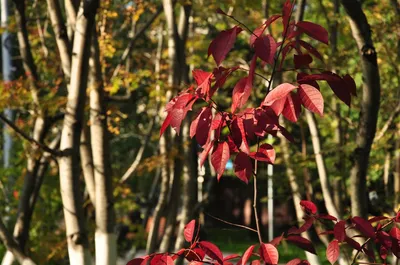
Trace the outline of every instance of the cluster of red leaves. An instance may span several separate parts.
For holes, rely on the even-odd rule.
[[[400,258],[400,229],[395,225],[400,223],[400,211],[397,216],[391,218],[382,216],[376,217],[366,220],[360,217],[353,217],[346,220],[337,220],[337,218],[327,214],[318,214],[316,205],[309,201],[301,201],[301,205],[305,213],[304,222],[299,228],[293,227],[285,233],[269,242],[249,246],[242,256],[235,254],[224,257],[220,249],[212,243],[207,241],[200,241],[198,237],[199,227],[196,227],[196,222],[193,220],[187,224],[184,230],[184,236],[186,241],[190,243],[190,247],[179,250],[177,253],[157,253],[134,259],[127,263],[127,265],[147,265],[149,261],[151,265],[173,265],[175,260],[180,257],[184,258],[192,265],[212,264],[217,265],[233,265],[232,260],[237,259],[236,265],[244,265],[251,260],[251,265],[258,265],[262,263],[269,265],[273,265],[278,264],[279,258],[277,246],[284,240],[304,250],[314,254],[316,253],[313,243],[300,235],[310,229],[315,222],[320,222],[324,227],[329,227],[329,222],[333,222],[333,229],[327,230],[322,234],[333,235],[333,239],[329,244],[326,251],[326,256],[329,262],[333,264],[338,260],[340,253],[340,246],[347,245],[352,249],[358,251],[356,255],[363,253],[368,256],[376,263],[374,252],[370,247],[374,246],[379,254],[382,264],[387,264],[387,259],[389,252],[393,253],[396,257]],[[297,258],[288,262],[287,265],[309,265],[308,261]],[[361,245],[353,238],[362,237],[365,243]],[[258,247],[258,251],[254,250]]]
[[[232,103],[230,112],[219,109],[212,97],[218,89],[223,87],[228,77],[234,72],[243,69],[237,66],[226,68],[220,65],[233,47],[237,37],[243,30],[239,25],[219,33],[209,46],[208,52],[214,59],[217,65],[213,71],[209,72],[197,69],[192,72],[196,85],[185,90],[171,100],[166,107],[168,114],[160,130],[160,136],[169,125],[179,134],[182,121],[198,100],[203,100],[207,104],[199,110],[197,116],[192,122],[190,128],[190,137],[194,137],[203,150],[200,156],[201,166],[211,151],[211,164],[216,169],[218,180],[223,174],[227,163],[231,155],[235,154],[234,164],[236,176],[247,184],[254,171],[254,160],[261,161],[274,164],[275,152],[272,146],[267,144],[260,145],[254,153],[249,148],[268,134],[275,136],[280,133],[292,142],[294,137],[278,122],[280,114],[291,122],[296,122],[303,107],[322,116],[324,107],[324,101],[317,81],[326,81],[338,97],[350,106],[351,96],[355,94],[356,88],[354,80],[348,75],[342,77],[332,72],[321,71],[309,74],[298,71],[296,83],[284,83],[267,92],[266,97],[258,107],[245,107],[252,92],[257,65],[263,67],[268,64],[275,70],[276,66],[280,66],[291,51],[295,50],[294,59],[295,71],[307,69],[312,71],[309,65],[313,60],[312,56],[322,60],[320,53],[310,44],[298,38],[303,33],[318,41],[328,44],[328,33],[324,28],[311,22],[303,21],[295,23],[291,19],[292,4],[287,0],[281,14],[274,15],[252,32],[249,43],[254,52],[247,75],[238,80],[232,91]],[[277,22],[280,17],[283,25],[283,42],[278,42],[270,35],[265,33],[267,28],[273,23]],[[225,127],[229,128],[229,134],[223,133]],[[219,9],[220,14],[228,15]],[[213,108],[217,111],[213,115]],[[210,136],[214,130],[214,137]]]

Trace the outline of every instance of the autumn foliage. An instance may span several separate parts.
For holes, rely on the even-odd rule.
[[[281,134],[291,142],[294,138],[279,122],[280,115],[292,122],[297,122],[303,107],[316,114],[322,116],[324,112],[324,100],[319,87],[319,82],[326,82],[340,100],[350,107],[352,96],[356,96],[356,84],[350,75],[341,76],[332,72],[310,67],[314,59],[322,60],[322,56],[303,36],[328,44],[328,33],[322,26],[306,21],[295,22],[291,19],[293,7],[290,1],[286,1],[281,14],[273,15],[253,31],[249,29],[233,17],[218,9],[218,13],[231,18],[238,23],[233,28],[220,32],[208,47],[208,55],[213,57],[216,67],[211,71],[196,69],[192,73],[196,84],[188,88],[168,102],[165,109],[168,114],[160,130],[161,136],[169,125],[179,134],[181,125],[188,112],[195,108],[198,116],[190,124],[190,137],[195,138],[203,150],[200,156],[200,166],[204,163],[207,157],[211,154],[211,163],[217,174],[219,180],[222,176],[228,161],[232,156],[236,176],[246,184],[257,175],[257,162],[274,163],[276,154],[273,146],[262,141],[268,136]],[[304,212],[304,223],[299,227],[295,227],[270,242],[249,246],[242,256],[234,255],[224,257],[220,249],[211,242],[201,241],[198,237],[199,228],[193,220],[187,224],[184,233],[186,241],[190,243],[190,247],[180,250],[176,253],[157,253],[131,260],[127,265],[145,265],[148,261],[152,265],[166,264],[171,265],[179,257],[183,257],[193,265],[208,264],[231,265],[235,259],[237,265],[246,265],[250,260],[252,264],[279,264],[279,254],[276,247],[284,240],[306,251],[316,254],[313,243],[300,235],[312,227],[317,222],[327,229],[323,233],[334,239],[329,244],[326,251],[327,258],[332,265],[338,260],[341,246],[346,245],[357,251],[354,260],[361,252],[375,262],[385,263],[389,252],[400,258],[400,230],[396,227],[399,217],[377,217],[367,220],[356,216],[342,221],[333,216],[319,213],[315,204],[309,201],[301,201]],[[233,47],[237,37],[244,30],[250,31],[249,48],[254,52],[248,70],[238,66],[224,67],[223,62]],[[221,109],[213,97],[224,85],[227,79],[236,71],[241,71],[246,74],[237,81],[232,91],[232,102],[230,110]],[[296,80],[271,87],[276,72],[281,71],[284,60],[292,60],[294,67],[292,71],[296,73]],[[247,104],[254,88],[255,78],[262,78],[268,81],[265,90],[265,97],[259,106],[252,107]],[[282,41],[278,41],[268,33],[268,27],[274,23],[282,23]],[[270,67],[272,74],[268,79],[260,74],[266,67]],[[294,265],[310,263],[300,259],[295,259],[286,264]],[[365,238],[362,245],[356,241],[355,237]],[[371,246],[375,247],[379,255],[375,255]]]

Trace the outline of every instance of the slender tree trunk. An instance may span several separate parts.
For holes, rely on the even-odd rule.
[[[25,255],[23,250],[8,232],[0,216],[0,239],[3,243],[8,251],[10,251],[16,258],[21,265],[35,265],[35,264],[29,257]]]
[[[353,154],[353,165],[350,172],[351,202],[352,215],[367,218],[368,212],[368,199],[366,183],[367,183],[367,176],[371,146],[375,135],[380,101],[380,80],[379,71],[377,63],[377,54],[372,41],[371,34],[371,30],[366,17],[361,7],[361,3],[356,0],[341,0],[342,3],[348,15],[353,36],[360,52],[364,83],[362,92],[360,118],[357,132],[356,143],[357,146]]]
[[[92,53],[90,61],[90,118],[91,124],[90,128],[94,170],[95,188],[96,228],[95,240],[96,256],[96,265],[113,265],[116,263],[117,251],[115,229],[115,219],[112,182],[111,163],[109,155],[109,134],[107,129],[106,106],[104,100],[104,90],[101,69],[99,50],[96,33],[93,39]]]
[[[169,132],[167,131],[160,137],[159,148],[159,153],[163,160],[160,166],[161,168],[161,177],[160,194],[158,198],[157,204],[154,210],[153,215],[152,223],[150,229],[147,240],[146,249],[146,253],[153,253],[157,247],[158,241],[158,237],[159,223],[161,219],[163,211],[167,202],[168,196],[170,177],[170,168],[169,166],[170,162],[167,156],[167,137],[169,136]],[[163,43],[163,28],[161,25],[158,32],[158,43],[155,73],[156,73],[158,79],[161,65],[160,63]],[[165,112],[160,109],[159,114],[160,119],[165,118]],[[172,92],[168,91],[166,97],[168,100],[171,96],[171,93]],[[158,93],[160,93],[161,88],[158,84],[156,87]],[[157,101],[161,101],[160,97],[158,97]]]
[[[321,147],[317,123],[313,114],[309,111],[305,109],[305,113],[311,136],[313,148],[319,176],[321,184],[321,187],[324,199],[325,205],[329,214],[336,217],[341,218],[335,206],[334,201],[331,194],[331,188],[329,182],[328,175],[326,169],[325,162],[323,156],[321,152]]]
[[[88,247],[88,240],[87,231],[84,218],[79,178],[79,155],[80,137],[82,126],[86,90],[88,74],[88,63],[90,55],[90,46],[97,7],[100,2],[93,0],[88,3],[86,1],[81,3],[77,17],[71,65],[71,81],[67,101],[66,112],[63,125],[60,148],[64,155],[59,158],[61,194],[63,205],[67,238],[69,258],[71,264],[84,265],[90,264],[90,257]]]
[[[292,167],[292,162],[290,161],[289,146],[287,141],[285,137],[280,137],[281,144],[281,148],[286,169],[286,173],[288,178],[291,191],[296,214],[298,223],[304,222],[302,218],[304,214],[300,204],[301,198],[301,194],[299,188],[297,177],[293,168]],[[305,251],[306,256],[311,265],[316,265],[320,264],[319,260],[317,256]],[[309,231],[302,233],[302,236],[305,238],[310,239]],[[280,123],[283,124],[283,120],[281,119]]]
[[[84,124],[84,127],[81,133],[80,154],[82,171],[84,179],[86,186],[86,190],[89,196],[89,198],[93,206],[96,207],[95,182],[93,160],[89,130]]]

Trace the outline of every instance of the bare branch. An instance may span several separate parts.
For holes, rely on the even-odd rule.
[[[395,118],[399,115],[400,111],[400,102],[399,102],[396,108],[392,113],[391,115],[386,122],[375,138],[374,141],[375,142],[379,141],[384,135],[390,127],[392,124]]]
[[[35,265],[35,264],[29,257],[25,255],[23,251],[18,244],[14,239],[12,236],[8,231],[0,217],[0,239],[4,244],[7,249],[8,250],[13,253],[16,258],[20,264],[25,265]]]
[[[62,154],[57,150],[52,149],[49,147],[41,143],[29,136],[19,128],[11,121],[7,119],[4,115],[0,113],[0,120],[1,120],[10,127],[18,134],[28,141],[35,144],[42,149],[47,152],[55,156],[59,156]]]
[[[123,64],[126,60],[131,52],[137,39],[139,39],[144,33],[151,25],[154,21],[161,13],[163,9],[162,5],[160,5],[157,9],[157,10],[150,18],[146,23],[134,36],[130,41],[128,45],[124,51],[122,57],[121,55],[120,61],[114,70],[111,79],[116,77],[119,72],[119,71]]]

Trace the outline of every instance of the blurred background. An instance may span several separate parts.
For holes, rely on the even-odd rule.
[[[258,243],[257,234],[229,224],[234,223],[254,227],[253,185],[244,183],[235,176],[232,160],[228,162],[225,173],[218,183],[214,170],[208,161],[201,168],[197,164],[202,149],[189,136],[190,121],[196,116],[189,114],[183,124],[180,137],[170,129],[160,138],[159,131],[165,117],[164,106],[173,96],[193,84],[192,69],[200,69],[211,72],[216,63],[207,54],[209,44],[219,32],[237,25],[235,21],[216,12],[219,7],[254,31],[272,14],[281,14],[284,1],[214,1],[210,0],[152,1],[105,0],[96,1],[58,0],[1,0],[2,74],[0,105],[2,113],[1,155],[3,162],[0,167],[0,215],[8,233],[18,244],[17,249],[39,264],[74,264],[68,258],[69,237],[74,230],[84,239],[71,243],[84,247],[93,258],[97,232],[115,237],[118,264],[124,264],[136,255],[158,250],[172,252],[184,246],[183,226],[192,219],[197,219],[201,225],[200,238],[214,242],[225,253],[243,253],[249,245]],[[351,177],[360,137],[360,115],[365,88],[362,59],[351,29],[348,15],[339,1],[325,0],[296,1],[293,17],[323,25],[330,34],[330,44],[326,45],[304,36],[322,55],[322,60],[314,59],[311,66],[330,70],[342,75],[349,73],[356,81],[358,97],[353,98],[350,108],[337,100],[326,83],[319,83],[326,103],[324,117],[303,112],[298,123],[281,121],[295,139],[293,143],[278,137],[268,139],[277,152],[275,166],[261,164],[259,168],[258,201],[262,234],[266,242],[302,221],[301,209],[295,204],[302,198],[316,203],[321,213],[328,212],[343,219],[352,215],[351,203],[357,195],[357,186]],[[358,179],[366,199],[360,202],[363,216],[392,214],[399,208],[400,198],[400,104],[400,7],[396,0],[360,1],[372,33],[372,39],[377,55],[381,94],[377,123],[368,163],[358,170],[365,171],[365,178]],[[248,69],[253,53],[248,42],[251,33],[243,31],[223,63],[225,67],[239,66]],[[222,109],[230,109],[232,88],[244,73],[237,71],[213,97]],[[324,252],[329,235],[318,236],[322,228],[317,226],[308,235],[317,245],[320,264],[328,264]],[[265,96],[265,81],[256,77],[248,106],[258,106]],[[280,246],[281,263],[296,257],[305,258],[305,252],[285,243]],[[292,59],[287,59],[275,82],[295,82]],[[65,222],[63,211],[70,201],[75,208],[76,226],[70,229]],[[277,41],[281,41],[282,24],[279,20],[270,27],[269,32]],[[6,244],[0,244],[0,257],[4,257],[2,265],[12,264],[13,254],[7,252]],[[79,50],[80,32],[86,25],[84,21],[93,27],[86,27],[86,43]],[[64,161],[54,150],[65,150],[73,150],[64,156],[72,160]],[[67,128],[75,130],[71,145],[67,145]],[[86,102],[73,100],[72,91],[78,91],[81,98],[87,97]],[[269,78],[272,70],[268,65],[259,73]],[[74,101],[75,112],[68,112]],[[73,120],[68,120],[69,113],[75,113]],[[60,191],[71,191],[62,198]],[[77,63],[80,57],[84,67]],[[199,109],[195,104],[194,113]]]

